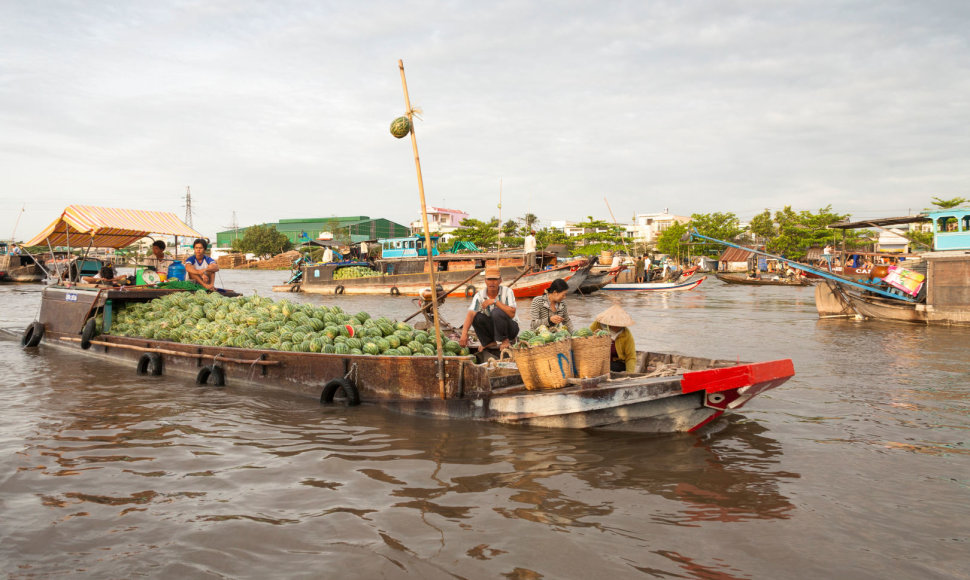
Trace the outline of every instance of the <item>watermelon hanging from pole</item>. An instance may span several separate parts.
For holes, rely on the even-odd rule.
[[[410,131],[410,121],[406,115],[395,119],[391,124],[390,131],[393,136],[400,139],[408,135]]]

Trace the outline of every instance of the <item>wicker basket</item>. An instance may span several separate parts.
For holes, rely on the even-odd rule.
[[[513,349],[513,357],[527,390],[554,389],[561,388],[567,385],[567,379],[573,377],[573,368],[571,357],[571,345],[569,340],[563,340],[536,347]]]
[[[610,368],[611,340],[609,336],[591,336],[593,337],[572,338],[572,354],[575,372],[578,378],[587,378],[600,376],[609,373]]]

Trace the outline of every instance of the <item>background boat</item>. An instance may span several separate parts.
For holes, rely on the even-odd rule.
[[[752,285],[800,286],[811,286],[812,282],[803,278],[795,278],[791,279],[779,278],[748,278],[746,274],[714,273],[715,277],[722,282],[729,284]]]
[[[690,280],[683,282],[662,282],[640,283],[615,283],[604,286],[602,290],[619,291],[688,291],[693,289],[700,285],[706,278],[706,276],[695,280]]]

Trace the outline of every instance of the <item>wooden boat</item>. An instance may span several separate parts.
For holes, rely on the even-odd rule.
[[[22,254],[12,254],[6,253],[0,255],[0,281],[18,282],[23,283],[40,282],[44,280],[47,276],[45,271],[33,256]]]
[[[575,288],[583,281],[588,273],[588,262],[584,259],[562,264],[556,263],[554,256],[545,261],[552,264],[548,269],[525,274],[523,257],[489,254],[460,255],[460,259],[446,255],[434,257],[438,268],[435,274],[436,282],[442,291],[447,290],[449,296],[471,296],[484,287],[484,268],[499,263],[503,279],[507,284],[519,279],[512,287],[518,297],[539,296],[555,278],[563,278]],[[337,271],[350,267],[372,266],[366,263],[348,262],[304,265],[301,281],[272,287],[274,291],[325,294],[386,295],[419,296],[429,285],[429,274],[418,266],[427,266],[427,257],[418,260],[410,259],[406,262],[384,262],[374,265],[374,275],[361,278],[340,278]]]
[[[811,286],[812,282],[803,278],[795,278],[791,279],[779,278],[749,278],[744,274],[715,273],[715,277],[719,280],[727,284],[748,285],[763,285],[786,286]]]
[[[542,295],[550,286],[554,280],[561,278],[567,282],[567,293],[573,293],[587,279],[588,274],[594,263],[589,261],[580,266],[569,264],[548,270],[526,274],[510,285],[516,298],[529,298]]]
[[[639,353],[637,373],[613,373],[593,383],[586,379],[564,389],[528,391],[513,363],[477,364],[468,357],[444,357],[445,392],[441,394],[434,378],[437,360],[432,357],[407,357],[305,353],[187,344],[154,339],[110,335],[110,320],[128,305],[162,296],[167,291],[150,289],[102,289],[53,286],[44,289],[39,320],[28,328],[31,341],[40,334],[42,347],[66,348],[129,366],[132,372],[181,375],[186,377],[217,376],[225,386],[285,390],[331,404],[339,390],[345,394],[345,403],[368,402],[405,413],[545,427],[589,428],[646,432],[694,431],[728,411],[739,409],[754,396],[784,383],[795,373],[790,359],[747,364],[666,353]],[[95,336],[92,314],[102,310],[106,332]]]
[[[617,268],[596,273],[590,272],[585,281],[582,282],[574,292],[583,295],[588,295],[600,290],[608,284],[613,283],[619,274],[626,268],[622,266]]]
[[[372,262],[301,263],[289,276],[287,283],[274,286],[273,290],[279,292],[302,292],[320,294],[389,295],[420,296],[422,291],[429,286],[428,257],[423,238],[410,237],[380,240],[384,257]],[[483,252],[454,254],[437,252],[437,237],[433,237],[432,253],[436,282],[443,290],[449,290],[449,296],[470,296],[484,286],[484,269],[488,266],[498,266],[506,283],[516,279],[528,269],[526,255],[519,251],[496,253]],[[536,255],[536,267],[541,270],[563,266],[555,254],[539,251]],[[360,278],[342,278],[339,271],[356,267],[366,267],[373,271],[373,275]],[[569,263],[571,270],[585,263],[585,259]]]
[[[639,292],[650,291],[659,291],[663,292],[676,291],[686,291],[693,290],[707,278],[705,276],[695,280],[690,280],[683,282],[661,282],[639,283],[612,283],[601,288],[605,291],[635,291]]]

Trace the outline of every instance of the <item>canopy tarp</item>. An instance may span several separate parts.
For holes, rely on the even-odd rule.
[[[72,205],[66,208],[59,218],[24,245],[29,246],[48,245],[53,246],[88,246],[106,248],[120,248],[128,246],[140,239],[152,234],[172,235],[198,239],[202,235],[188,226],[173,213],[100,207],[94,206]]]
[[[455,241],[449,253],[458,253],[463,251],[474,252],[480,252],[479,248],[471,241]]]

